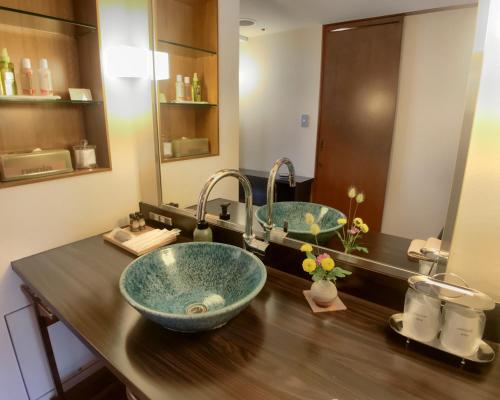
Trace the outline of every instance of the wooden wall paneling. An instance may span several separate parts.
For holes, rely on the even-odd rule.
[[[195,9],[191,3],[177,0],[157,0],[157,10],[158,14],[157,19],[157,35],[158,39],[171,41],[185,44],[194,45],[194,39],[192,25],[196,18]]]
[[[79,65],[79,73],[81,85],[77,87],[90,89],[94,100],[98,100],[103,101],[103,83],[101,73],[101,67],[99,47],[99,38],[97,32],[93,33],[88,33],[77,36],[77,45]]]
[[[218,119],[218,107],[210,107],[196,110],[196,121],[197,137],[209,138],[210,152],[211,155],[219,155],[219,142]]]
[[[97,5],[95,0],[73,0],[74,19],[80,22],[91,25],[96,26],[98,25],[97,14]]]
[[[14,8],[32,12],[42,14],[53,16],[65,19],[74,20],[74,15],[73,0],[2,0],[1,5],[5,7]],[[77,2],[93,2],[93,0],[74,0]]]
[[[166,40],[194,47],[217,51],[218,34],[217,27],[218,5],[216,0],[208,0],[204,1],[194,0],[157,0],[157,13],[158,39],[162,40]]]
[[[64,148],[69,149],[73,145],[78,143],[86,136],[82,110],[80,105],[24,104],[9,104],[0,104],[0,153],[31,151],[36,148],[49,149],[59,149]]]
[[[162,136],[168,139],[167,141],[171,141],[175,139],[179,139],[183,137],[192,138],[196,137],[196,122],[195,113],[196,111],[194,107],[174,106],[163,105],[161,108],[161,130],[160,132]]]
[[[323,52],[319,123],[313,196],[313,201],[335,207],[347,213],[349,205],[346,193],[352,183],[366,192],[366,200],[362,208],[361,215],[374,231],[379,231],[381,227],[394,124],[399,73],[399,67],[403,16],[373,19],[324,26],[323,37]],[[350,27],[355,29],[331,32],[334,28]]]
[[[212,50],[217,52],[218,46],[218,7],[217,0],[208,0],[203,3],[202,15],[198,15],[198,23],[194,23],[194,37],[198,39],[199,47]]]
[[[96,152],[97,162],[99,167],[110,168],[111,166],[111,160],[110,151],[108,143],[109,143],[104,105],[88,105],[83,107],[85,126],[86,139],[88,140],[89,144],[96,145]]]

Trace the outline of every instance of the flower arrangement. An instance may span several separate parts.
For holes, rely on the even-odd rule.
[[[341,218],[337,220],[337,224],[342,225],[342,232],[336,232],[344,248],[345,253],[350,253],[354,251],[358,251],[368,253],[368,249],[356,243],[362,236],[364,234],[368,233],[369,227],[361,218],[356,216],[359,205],[365,201],[365,195],[363,192],[359,192],[354,186],[350,186],[347,193],[350,200],[348,218]],[[353,202],[355,203],[354,210],[353,209]],[[351,217],[352,210],[353,212]]]
[[[343,269],[335,264],[334,260],[326,253],[320,254],[318,250],[316,250],[316,255],[312,245],[308,243],[304,243],[301,247],[300,250],[305,253],[307,258],[304,259],[302,263],[303,270],[311,275],[314,282],[322,281],[323,280],[335,282],[337,278],[343,278],[351,274],[351,272]],[[315,217],[310,213],[306,213],[305,218],[306,222],[310,227],[310,232],[314,235],[316,242],[316,246],[318,246],[317,236],[321,231],[319,225],[315,223]]]

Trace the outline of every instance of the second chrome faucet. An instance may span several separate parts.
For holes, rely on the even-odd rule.
[[[276,161],[270,171],[268,180],[267,185],[267,217],[265,223],[264,222],[265,238],[266,242],[269,242],[272,230],[274,226],[273,221],[273,205],[275,198],[275,188],[276,176],[279,170],[282,165],[286,165],[289,171],[288,178],[290,187],[296,187],[295,174],[295,169],[293,164],[290,159],[284,157],[277,160]]]
[[[295,187],[295,170],[292,162],[287,158],[280,158],[274,164],[270,172],[267,185],[267,218],[264,227],[265,232],[264,241],[255,238],[253,231],[253,197],[251,184],[247,177],[241,174],[239,171],[231,169],[224,169],[219,171],[213,175],[207,180],[200,193],[198,202],[196,215],[198,227],[202,226],[208,228],[205,219],[208,198],[214,186],[221,180],[227,177],[232,177],[238,179],[244,190],[246,213],[245,231],[243,235],[245,249],[256,253],[263,254],[268,247],[273,227],[272,211],[275,193],[275,186],[276,176],[281,166],[286,165],[289,171],[289,183],[290,187]]]

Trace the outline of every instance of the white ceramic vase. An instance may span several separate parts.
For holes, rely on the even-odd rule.
[[[330,281],[326,280],[319,280],[321,281],[314,282],[311,287],[311,296],[313,300],[318,306],[323,307],[328,307],[333,304],[334,301],[338,294],[337,289],[334,283]]]

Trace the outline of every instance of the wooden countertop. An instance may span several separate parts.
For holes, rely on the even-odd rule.
[[[387,329],[387,319],[394,311],[345,294],[340,295],[349,310],[335,313],[312,314],[302,295],[302,290],[308,288],[309,282],[270,268],[265,288],[247,309],[221,329],[199,334],[182,334],[168,331],[141,317],[120,295],[118,283],[121,272],[133,257],[103,241],[100,235],[13,262],[13,269],[76,335],[107,363],[111,370],[142,399],[181,400],[214,400],[234,399],[265,400],[286,399],[331,400],[378,399],[382,400],[441,399],[498,399],[500,391],[500,366],[498,362],[488,365],[468,365],[463,369],[458,368],[458,359],[413,343],[406,349],[402,338]]]

